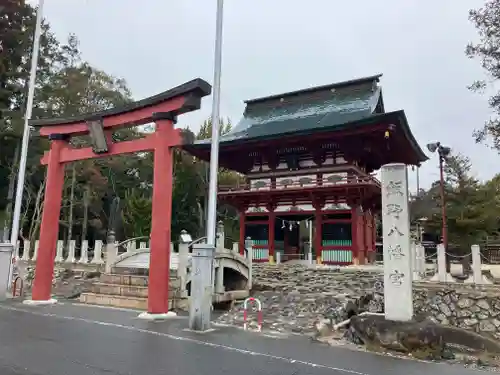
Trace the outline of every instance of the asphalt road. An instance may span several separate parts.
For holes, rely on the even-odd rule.
[[[47,307],[34,307],[10,303],[0,305],[0,375],[160,375],[213,375],[217,374],[258,375],[421,375],[476,375],[482,373],[457,366],[420,362],[387,357],[314,343],[307,339],[295,336],[275,338],[230,327],[215,327],[214,331],[202,334],[187,331],[187,318],[181,317],[164,322],[147,322],[136,319],[137,313],[131,311],[115,310],[86,306],[63,304]]]

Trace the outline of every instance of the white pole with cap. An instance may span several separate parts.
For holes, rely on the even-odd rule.
[[[38,58],[40,46],[41,29],[43,14],[44,0],[39,0],[37,12],[35,30],[34,34],[30,73],[28,90],[28,94],[26,102],[26,109],[24,121],[24,125],[21,152],[19,166],[15,200],[12,223],[11,234],[11,244],[16,247],[19,234],[21,212],[25,178],[29,140],[30,134],[29,120],[31,119],[34,99],[34,93],[36,81],[36,73],[38,62]],[[13,266],[12,264],[9,272],[8,283],[10,284],[12,277]]]

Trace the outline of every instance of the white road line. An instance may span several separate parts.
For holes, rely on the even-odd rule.
[[[27,313],[38,316],[51,317],[71,321],[78,321],[86,323],[123,329],[167,338],[171,339],[225,350],[253,356],[259,356],[271,359],[285,362],[293,364],[298,364],[315,368],[323,368],[329,370],[341,372],[354,375],[374,375],[344,368],[339,368],[311,362],[278,356],[247,350],[225,345],[217,344],[196,339],[148,330],[130,326],[87,319],[83,318],[67,316],[22,309],[14,307],[0,305],[0,309]]]

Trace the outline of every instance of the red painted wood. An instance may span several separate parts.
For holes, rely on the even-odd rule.
[[[358,211],[356,206],[355,206],[351,208],[351,220],[352,220],[351,224],[352,244],[353,258],[354,258],[358,259],[359,253],[359,249],[360,243],[359,245],[358,224]]]
[[[276,216],[274,212],[270,212],[269,214],[268,223],[268,238],[269,256],[273,256],[274,259],[275,251],[275,220]]]
[[[365,235],[366,231],[365,226],[365,211],[358,216],[358,221],[357,226],[358,224],[359,249],[360,247],[358,263],[362,265],[365,264],[366,260],[366,246]]]
[[[91,147],[77,149],[68,145],[61,150],[61,162],[70,162],[89,159],[107,157],[116,155],[146,151],[153,151],[155,147],[156,134],[152,134],[143,138],[129,141],[124,141],[116,143],[110,143],[108,147],[109,149],[108,153],[95,154]],[[177,135],[173,133],[170,141],[172,146],[180,144],[180,135],[177,133],[181,130],[176,130]],[[47,165],[47,152],[41,159],[41,165]]]
[[[36,269],[32,294],[33,301],[48,301],[51,297],[51,292],[53,275],[57,240],[58,240],[59,220],[61,208],[62,193],[64,182],[64,166],[60,161],[60,155],[61,151],[65,146],[66,142],[61,140],[53,140],[49,151],[47,177],[44,198],[44,205],[40,230],[40,239],[38,253],[36,263]]]
[[[245,253],[244,249],[245,245],[245,213],[244,211],[240,211],[239,219],[240,227],[239,245],[239,249],[240,255],[244,255]]]
[[[152,209],[152,222],[150,246],[150,260],[148,294],[148,312],[152,314],[168,313],[169,274],[170,270],[171,215],[172,213],[172,189],[173,183],[172,179],[173,167],[173,150],[171,146],[171,140],[175,135],[172,121],[167,120],[163,120],[156,123],[154,162],[153,188]]]
[[[318,209],[315,214],[315,229],[314,240],[314,244],[315,254],[320,255],[322,251],[322,223],[323,225],[322,218],[322,214],[321,210]]]
[[[103,126],[105,129],[110,128],[121,127],[125,125],[132,126],[144,125],[152,122],[152,114],[158,112],[170,112],[175,111],[181,108],[185,102],[186,99],[182,96],[180,96],[158,104],[140,109],[103,118]],[[66,134],[74,136],[88,133],[88,128],[85,122],[46,126],[40,128],[40,136],[48,136],[52,134]]]
[[[267,220],[248,220],[244,222],[247,224],[245,225],[264,225],[262,224],[268,225],[269,221]]]

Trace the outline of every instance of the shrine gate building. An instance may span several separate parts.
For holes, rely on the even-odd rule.
[[[253,254],[254,261],[273,262],[279,251],[283,260],[304,258],[310,243],[314,256],[323,263],[343,265],[365,262],[375,250],[376,229],[374,215],[379,212],[381,204],[381,186],[374,174],[382,165],[389,163],[403,163],[417,166],[427,158],[412,134],[403,110],[386,112],[379,80],[381,74],[247,101],[243,117],[230,133],[220,138],[220,166],[245,174],[246,183],[236,186],[219,186],[218,199],[237,208],[240,213],[240,252],[243,252],[245,238],[250,237],[254,241]],[[210,140],[203,140],[184,147],[192,154],[206,161],[210,159]]]

